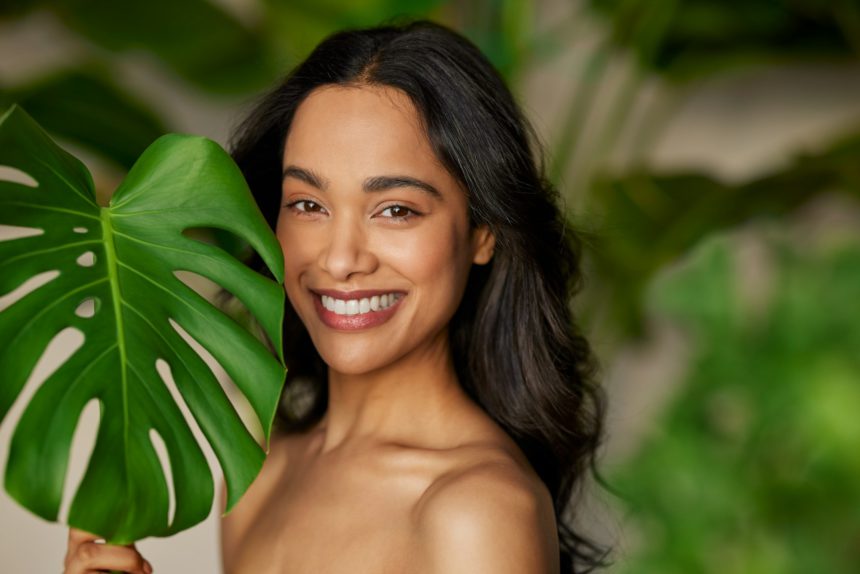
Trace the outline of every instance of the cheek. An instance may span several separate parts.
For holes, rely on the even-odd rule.
[[[279,218],[276,230],[276,236],[280,244],[283,253],[285,274],[284,287],[291,302],[295,308],[295,299],[300,289],[300,281],[303,270],[307,268],[308,262],[314,260],[310,249],[313,243],[307,233],[301,235],[296,225],[287,225]]]
[[[403,233],[394,240],[390,237],[380,241],[380,249],[384,249],[387,254],[386,260],[404,276],[417,286],[425,289],[421,297],[441,302],[447,299],[456,299],[457,304],[471,264],[467,234],[448,221],[447,225],[429,225],[419,231]]]
[[[311,255],[311,250],[314,245],[313,229],[294,223],[287,224],[283,216],[278,219],[276,230],[276,236],[279,242],[284,256],[285,268],[288,269],[303,265]]]

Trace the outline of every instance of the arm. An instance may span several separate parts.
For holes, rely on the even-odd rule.
[[[555,574],[559,571],[557,531],[551,498],[547,490],[511,464],[486,464],[431,486],[420,505],[418,517],[419,545],[421,549],[421,574]]]

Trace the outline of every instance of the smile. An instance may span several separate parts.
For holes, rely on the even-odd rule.
[[[365,329],[381,325],[390,319],[396,312],[405,296],[403,292],[364,291],[348,293],[332,291],[313,292],[314,305],[321,322],[334,330],[349,331]]]
[[[320,296],[322,304],[327,310],[339,315],[355,315],[384,310],[393,305],[402,297],[402,294],[396,293],[391,293],[378,296],[373,296],[369,298],[353,299],[339,299],[325,295]]]

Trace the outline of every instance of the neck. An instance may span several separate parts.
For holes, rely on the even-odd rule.
[[[462,405],[464,399],[469,400],[457,381],[446,332],[422,350],[418,350],[383,368],[369,373],[349,374],[329,369],[328,386],[329,394],[327,411],[317,428],[321,435],[321,452],[326,453],[354,439],[377,443],[420,444],[432,443],[439,439],[440,431],[450,425],[442,424],[443,418],[451,415],[453,409]]]

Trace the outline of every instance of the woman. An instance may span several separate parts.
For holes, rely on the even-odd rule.
[[[221,526],[225,572],[287,572],[544,573],[586,571],[603,559],[598,548],[570,529],[568,501],[595,459],[604,408],[589,348],[572,323],[567,301],[580,280],[578,248],[532,151],[533,135],[500,76],[473,44],[443,26],[422,22],[335,34],[327,39],[277,88],[258,104],[234,141],[233,154],[285,251],[287,307],[285,349],[289,370],[278,433],[261,474]],[[134,548],[95,544],[94,537],[71,530],[67,573],[112,569],[151,572]]]

